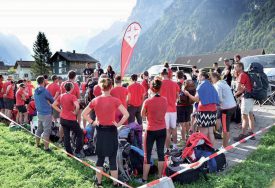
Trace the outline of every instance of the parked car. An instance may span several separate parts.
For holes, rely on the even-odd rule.
[[[241,61],[244,65],[244,70],[247,71],[248,71],[249,67],[251,63],[256,62],[262,64],[264,68],[264,72],[265,72],[267,76],[269,81],[271,82],[275,82],[275,54],[265,54],[267,55],[262,55],[248,56],[241,59]]]
[[[173,80],[176,80],[176,72],[180,70],[184,72],[187,77],[187,79],[191,79],[192,67],[191,65],[177,64],[169,64],[170,67],[173,72]],[[162,65],[154,65],[148,69],[148,72],[151,78],[155,77],[156,76],[160,75],[160,74],[164,67],[163,63]]]

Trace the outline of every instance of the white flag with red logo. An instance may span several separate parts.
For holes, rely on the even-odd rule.
[[[121,54],[121,76],[123,77],[128,66],[133,53],[134,48],[139,37],[141,31],[141,27],[139,23],[135,22],[132,22],[127,28],[124,35],[122,43]]]

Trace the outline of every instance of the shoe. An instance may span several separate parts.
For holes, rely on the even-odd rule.
[[[118,183],[117,184],[113,184],[113,187],[122,187],[122,185]]]
[[[80,159],[81,159],[85,158],[85,154],[84,154],[80,152],[81,153],[75,153],[75,156]]]
[[[245,138],[247,136],[243,134],[241,134],[237,137],[234,137],[233,140],[237,142]]]
[[[252,132],[247,132],[249,133],[245,136],[249,136],[255,133]],[[256,139],[254,135],[253,137],[250,138],[251,140],[255,140]]]
[[[136,178],[135,182],[141,184],[146,184],[147,182],[147,180],[144,180],[141,178],[137,179]]]

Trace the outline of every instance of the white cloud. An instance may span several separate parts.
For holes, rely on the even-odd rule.
[[[137,0],[0,0],[0,33],[15,34],[30,50],[38,32],[38,31],[42,31],[46,33],[51,45],[52,51],[68,48],[73,48],[72,46],[68,46],[73,39],[80,39],[84,41],[85,38],[91,37],[102,30],[108,28],[114,21],[121,20],[126,20],[130,14]]]

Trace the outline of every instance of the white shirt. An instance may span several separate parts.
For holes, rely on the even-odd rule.
[[[233,95],[231,88],[229,86],[226,81],[222,80],[219,81],[214,84],[214,86],[215,88],[218,93],[219,98],[220,102],[220,108],[223,109],[230,109],[236,106],[236,102]]]

